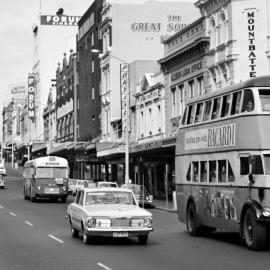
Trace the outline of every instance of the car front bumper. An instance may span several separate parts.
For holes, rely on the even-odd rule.
[[[99,236],[118,237],[130,237],[143,235],[147,235],[154,230],[153,229],[153,228],[136,229],[132,230],[131,228],[112,228],[105,230],[107,229],[99,229],[87,228],[86,233],[87,235],[92,236]]]

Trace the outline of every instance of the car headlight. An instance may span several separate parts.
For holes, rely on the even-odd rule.
[[[101,228],[109,228],[111,225],[111,220],[109,219],[102,219],[98,218],[100,219],[96,219],[96,227]]]
[[[152,227],[152,218],[150,217],[146,217],[148,218],[144,218],[144,226],[149,228]]]
[[[40,185],[39,187],[38,185],[37,188],[40,192],[41,188]]]
[[[63,187],[64,192],[66,189],[66,187]]]
[[[97,226],[96,225],[96,219],[95,218],[91,218],[87,221],[87,225],[89,228]]]
[[[270,208],[266,207],[264,207],[262,211],[262,215],[265,217],[270,217]]]
[[[144,225],[144,219],[142,218],[134,218],[130,220],[130,226],[133,227],[143,227]]]

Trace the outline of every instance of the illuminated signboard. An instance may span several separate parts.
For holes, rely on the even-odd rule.
[[[31,121],[34,122],[35,116],[35,75],[33,74],[29,74],[28,77],[28,116]]]
[[[80,21],[81,16],[72,16],[60,15],[62,16],[54,15],[41,15],[40,18],[40,24],[43,25],[50,25],[67,26],[77,26],[78,24],[79,19]]]

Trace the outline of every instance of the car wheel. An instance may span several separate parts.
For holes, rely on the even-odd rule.
[[[138,235],[138,240],[140,245],[146,245],[148,241],[148,235],[140,235],[139,237]]]
[[[79,231],[72,227],[72,224],[71,226],[71,234],[73,238],[78,238],[79,234]]]
[[[82,234],[83,239],[83,243],[85,244],[89,244],[90,240],[88,239],[90,238],[87,234],[86,230],[84,228]]]
[[[199,229],[200,229],[197,223],[198,223],[197,217],[195,204],[192,202],[188,205],[187,209],[186,218],[186,222],[187,230],[191,236],[195,236],[199,234]]]
[[[256,218],[255,212],[252,208],[248,208],[244,215],[243,226],[243,234],[245,242],[248,248],[252,250],[260,250],[265,248],[267,243],[267,229],[265,225],[257,221]]]

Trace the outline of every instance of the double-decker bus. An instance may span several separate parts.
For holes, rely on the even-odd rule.
[[[26,162],[24,166],[24,171],[23,175],[24,179],[24,187],[23,191],[25,199],[29,199],[34,202],[37,198],[51,198],[57,200],[60,198],[63,203],[67,201],[66,200],[68,195],[68,184],[69,170],[68,161],[63,158],[55,156],[46,156],[31,160]]]
[[[218,228],[239,233],[249,249],[256,250],[265,248],[269,234],[270,214],[270,76],[262,76],[245,81],[230,87],[214,91],[193,99],[187,103],[177,135],[175,164],[176,172],[176,193],[178,214],[179,220],[186,223],[188,232],[194,236],[206,231],[211,232]]]

